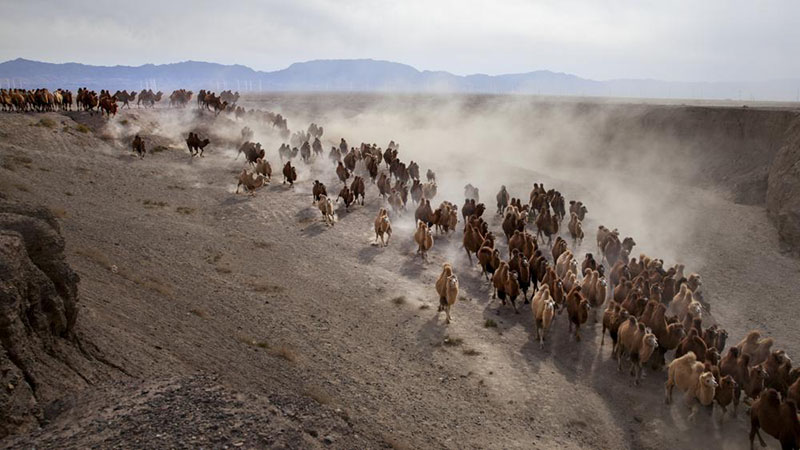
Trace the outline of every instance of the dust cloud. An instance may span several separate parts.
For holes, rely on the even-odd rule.
[[[690,247],[692,230],[698,225],[698,211],[686,206],[683,197],[689,195],[713,195],[686,186],[700,166],[691,162],[691,155],[669,133],[645,128],[641,117],[626,111],[631,106],[597,105],[574,102],[543,102],[524,97],[417,97],[413,96],[377,97],[375,101],[354,106],[343,95],[319,99],[323,105],[308,109],[318,111],[312,115],[297,111],[290,116],[290,126],[304,127],[312,121],[325,126],[324,144],[325,152],[343,136],[350,146],[358,146],[361,142],[374,143],[384,149],[390,140],[400,143],[400,157],[407,163],[412,159],[420,164],[422,175],[429,167],[436,172],[439,189],[435,204],[446,199],[462,206],[465,185],[469,183],[480,189],[480,201],[486,203],[488,211],[495,211],[495,196],[501,185],[506,185],[511,195],[527,201],[534,182],[544,182],[547,187],[560,190],[568,200],[582,200],[590,210],[584,228],[587,232],[582,251],[593,251],[595,231],[599,224],[618,229],[623,236],[633,236],[638,244],[634,252],[663,258],[666,264],[680,262],[696,268],[702,262],[699,255],[688,256],[681,251]]]
[[[315,95],[272,98],[248,97],[241,102],[247,108],[284,114],[292,133],[305,129],[313,122],[323,126],[323,155],[310,165],[296,163],[300,180],[319,179],[328,185],[329,195],[336,197],[340,185],[326,154],[343,136],[351,147],[366,141],[385,149],[390,139],[400,144],[399,156],[404,162],[418,161],[422,178],[429,167],[435,172],[439,190],[433,206],[446,199],[462,207],[465,185],[470,184],[480,189],[480,200],[491,214],[496,210],[495,195],[504,184],[512,196],[527,201],[534,182],[562,191],[566,199],[583,201],[590,211],[584,224],[586,238],[578,253],[596,251],[594,242],[597,226],[602,224],[636,240],[635,256],[641,252],[665,259],[665,264],[684,263],[689,271],[703,263],[701,255],[691,252],[692,233],[700,224],[700,213],[686,197],[718,195],[689,185],[701,165],[692,163],[692,154],[667,130],[648,128],[646,115],[632,105],[597,104],[572,101],[546,101],[520,96],[379,96]],[[286,139],[262,117],[249,116],[241,120],[227,119],[224,114],[215,120],[213,113],[199,110],[191,104],[187,108],[162,111],[157,121],[133,110],[124,124],[118,119],[110,121],[105,129],[114,139],[130,140],[135,134],[144,133],[180,143],[191,130],[211,139],[213,151],[242,162],[237,150],[245,125],[253,131],[253,141],[263,144],[275,178],[280,179],[281,161],[276,150]],[[409,214],[393,220],[398,231],[413,231],[413,204],[409,201]],[[178,173],[194,178],[185,167],[175,167]]]

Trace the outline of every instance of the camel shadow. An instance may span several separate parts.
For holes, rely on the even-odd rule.
[[[552,359],[553,353],[551,346],[551,334],[545,335],[544,346],[542,347],[533,332],[533,325],[531,324],[530,330],[527,341],[520,347],[520,352],[529,366],[535,371],[539,373],[541,363],[546,360]]]
[[[422,259],[419,255],[414,254],[411,258],[406,258],[400,267],[400,273],[404,276],[411,279],[418,279],[420,276],[426,269],[430,263],[430,261],[426,261]]]
[[[301,230],[301,234],[305,237],[312,238],[320,235],[328,230],[329,226],[320,220],[309,224]]]
[[[481,275],[479,270],[475,270],[470,267],[468,268],[459,267],[460,271],[458,271],[460,287],[473,298],[482,303],[486,303],[491,301],[491,297],[492,289],[491,282]]]
[[[312,223],[319,218],[321,221],[321,214],[317,208],[311,207],[299,209],[295,214],[295,218],[298,223]]]
[[[355,205],[351,205],[349,208],[345,208],[344,205],[340,205],[337,201],[335,211],[336,215],[340,217],[346,217],[353,213],[354,211],[353,206]]]
[[[444,318],[440,317],[444,313],[439,313],[432,308],[425,311],[432,315],[419,329],[417,333],[417,348],[421,350],[425,356],[432,357],[434,352],[442,346],[445,339],[448,335],[448,327],[444,322]]]
[[[144,158],[140,157],[137,153],[129,149],[123,153],[121,153],[116,155],[116,159],[122,163],[130,165],[139,164],[144,164],[149,161],[147,157],[152,155],[147,154]]]
[[[274,186],[274,188],[270,190],[277,192],[282,192],[280,193],[288,192],[297,193],[295,186],[287,183],[281,183],[275,182],[274,184],[270,183],[270,186]]]
[[[524,301],[518,298],[516,303],[519,313],[515,313],[513,308],[509,303],[509,299],[504,306],[499,298],[492,299],[490,294],[484,307],[482,316],[485,324],[494,323],[498,332],[504,333],[509,331],[516,326],[521,326],[527,328],[526,323],[528,320],[525,313],[530,311],[529,305],[524,305]]]
[[[357,257],[359,262],[363,264],[368,264],[372,262],[375,258],[383,249],[380,245],[380,241],[379,241],[377,246],[372,243],[368,246],[364,247],[358,251]]]
[[[239,195],[229,196],[220,201],[220,206],[235,206],[240,205],[246,203],[253,197],[247,194],[243,195]]]
[[[557,358],[553,358],[553,363],[566,380],[572,383],[576,382],[585,376],[583,373],[578,371],[584,367],[584,356],[595,350],[593,343],[593,339],[587,337],[584,329],[579,343],[574,336],[574,327],[572,332],[569,332],[569,319],[565,310],[558,322],[554,321],[549,335],[554,337],[552,344],[553,353],[559,354]]]

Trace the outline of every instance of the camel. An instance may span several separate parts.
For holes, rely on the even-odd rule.
[[[237,185],[236,194],[238,194],[241,186],[244,186],[245,189],[251,196],[254,195],[255,190],[261,187],[265,184],[265,177],[257,174],[252,173],[248,173],[246,169],[242,169],[242,171],[239,176]]]
[[[203,157],[203,152],[205,147],[210,143],[210,139],[203,139],[202,141],[197,133],[190,132],[189,136],[186,140],[187,146],[189,148],[191,156],[195,156],[199,154],[200,157]]]
[[[170,106],[185,107],[191,99],[193,92],[184,89],[174,90],[170,97]]]
[[[537,227],[537,238],[541,238],[543,234],[548,237],[548,246],[552,246],[552,237],[558,233],[559,225],[558,215],[551,214],[549,205],[545,202],[545,203],[538,215],[535,222]]]
[[[265,150],[262,148],[260,143],[255,143],[248,141],[242,144],[239,148],[236,156],[238,159],[238,155],[243,153],[248,163],[255,166],[257,158],[265,159]]]
[[[149,89],[145,90],[142,90],[139,94],[137,102],[137,107],[143,105],[146,107],[154,107],[155,103],[160,102],[163,96],[163,92],[159,91],[156,93]]]
[[[146,151],[145,145],[143,139],[137,134],[134,138],[134,139],[131,145],[133,150],[136,151],[140,158],[144,158]]]
[[[130,110],[130,106],[129,102],[135,100],[137,94],[134,92],[129,93],[125,90],[121,91],[117,91],[112,97],[117,101],[123,102],[120,109],[127,106]]]
[[[505,208],[509,205],[509,194],[504,185],[503,185],[498,193],[496,197],[497,203],[497,215],[501,215],[505,212]]]
[[[107,113],[106,114],[109,119],[112,115],[115,116],[117,111],[117,105],[114,97],[104,97],[100,102],[101,112]]]

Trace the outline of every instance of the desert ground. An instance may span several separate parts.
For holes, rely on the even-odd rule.
[[[299,178],[295,186],[283,185],[277,149],[284,140],[268,125],[189,108],[124,109],[111,120],[82,112],[0,113],[0,199],[48,207],[59,221],[68,263],[80,276],[77,324],[62,353],[38,364],[35,420],[24,420],[0,442],[1,447],[264,448],[747,448],[747,408],[719,423],[720,410],[701,414],[691,423],[679,392],[671,406],[663,403],[665,372],[646,371],[642,385],[635,386],[627,371],[618,374],[608,341],[601,347],[601,327],[590,318],[579,343],[568,334],[566,314],[557,316],[544,349],[534,339],[530,306],[520,304],[520,315],[492,300],[490,287],[461,247],[463,223],[451,236],[435,235],[428,262],[415,255],[413,204],[405,215],[390,214],[394,233],[387,248],[374,245],[373,219],[385,202],[367,179],[366,205],[336,205],[336,225],[327,227],[312,202],[311,183],[320,179],[334,196],[342,185],[325,155],[308,164],[295,160]],[[727,329],[733,346],[751,329],[760,329],[791,355],[800,354],[796,312],[800,262],[781,241],[764,208],[765,173],[798,113],[792,106],[749,107],[566,102],[473,97],[452,98],[279,94],[244,97],[242,105],[283,113],[292,131],[305,129],[311,121],[324,126],[324,154],[344,136],[349,144],[399,142],[400,157],[436,171],[440,191],[432,203],[449,200],[461,207],[467,182],[478,187],[503,258],[508,256],[493,198],[502,184],[524,201],[537,181],[587,205],[586,238],[573,252],[596,252],[595,232],[601,223],[637,240],[633,255],[643,252],[702,275],[704,297],[712,305],[709,321]],[[246,163],[235,153],[242,126],[250,125],[273,167],[273,181],[253,194],[235,194],[237,176]],[[451,324],[445,324],[433,285],[445,261],[452,264],[462,286]],[[191,158],[182,139],[193,129],[212,140],[203,158]],[[141,160],[129,148],[134,134],[144,137],[150,152]]]

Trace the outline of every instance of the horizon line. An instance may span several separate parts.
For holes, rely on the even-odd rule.
[[[296,61],[281,69],[271,70],[258,70],[244,64],[238,63],[229,64],[210,61],[204,61],[188,59],[181,61],[162,63],[146,63],[137,65],[121,64],[110,65],[90,64],[75,61],[55,62],[32,59],[19,56],[19,57],[0,62],[1,65],[18,61],[55,65],[79,65],[88,67],[107,68],[129,68],[136,69],[150,66],[154,67],[175,65],[191,63],[214,65],[225,67],[241,67],[257,73],[268,74],[284,71],[295,65],[322,62],[370,62],[394,64],[407,67],[413,69],[419,73],[442,73],[461,78],[478,77],[502,77],[526,75],[544,73],[574,77],[585,81],[602,83],[617,82],[647,82],[685,84],[763,84],[781,82],[800,82],[800,76],[793,78],[777,78],[759,81],[751,80],[719,81],[698,80],[690,81],[676,81],[657,78],[620,78],[598,79],[586,78],[574,73],[557,71],[546,69],[540,69],[523,72],[504,73],[500,74],[473,73],[461,75],[445,70],[433,70],[421,69],[406,63],[382,59],[368,58],[326,58]]]

